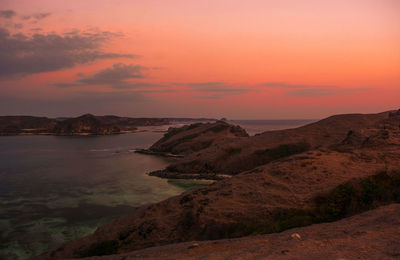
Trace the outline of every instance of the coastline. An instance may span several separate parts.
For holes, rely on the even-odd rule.
[[[137,129],[133,130],[126,130],[118,132],[108,133],[83,133],[85,132],[79,133],[74,133],[64,134],[48,132],[31,132],[13,133],[0,133],[0,136],[27,136],[40,135],[59,136],[103,136],[112,135],[125,134],[134,133],[145,132],[148,130],[142,130]]]

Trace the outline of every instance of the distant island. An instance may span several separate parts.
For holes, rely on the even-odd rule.
[[[137,126],[148,126],[167,125],[169,124],[169,120],[165,118],[136,118],[112,116],[95,116],[90,114],[86,114],[75,118],[54,118],[27,116],[0,116],[0,135],[24,135],[31,134],[54,135],[105,135],[138,132]]]
[[[107,255],[107,259],[250,259],[254,258],[265,259],[338,259],[345,255],[355,259],[388,259],[400,256],[399,240],[400,212],[400,110],[373,114],[354,114],[336,115],[298,128],[265,132],[250,137],[243,128],[220,121],[209,123],[197,123],[180,127],[170,127],[163,137],[143,153],[178,157],[167,167],[150,175],[171,179],[207,179],[215,182],[211,185],[194,189],[155,204],[141,206],[128,215],[101,226],[91,235],[66,243],[34,259],[60,259]]]
[[[169,125],[171,121],[181,122],[190,121],[215,121],[215,119],[201,118],[140,118],[122,117],[111,115],[101,116],[97,116],[90,114],[86,114],[81,116],[73,118],[53,118],[29,116],[0,116],[0,135],[30,135],[34,134],[39,135],[104,135],[130,133],[139,131],[137,127],[140,126],[154,126]]]

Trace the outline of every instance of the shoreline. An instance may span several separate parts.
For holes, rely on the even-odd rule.
[[[36,135],[41,136],[39,135],[54,136],[106,136],[110,135],[127,134],[132,133],[147,132],[147,130],[128,130],[119,132],[111,133],[107,133],[103,134],[99,133],[78,133],[64,134],[60,134],[48,132],[44,132],[38,133],[31,132],[13,133],[0,133],[0,137],[3,136],[32,136]]]
[[[152,155],[165,157],[178,158],[182,158],[185,156],[181,155],[178,155],[170,153],[162,152],[155,152],[148,149],[137,149],[136,148],[135,153],[145,154],[148,155]]]
[[[155,176],[164,179],[175,179],[196,180],[200,180],[217,181],[227,179],[229,179],[233,176],[225,174],[207,173],[202,174],[198,173],[186,173],[174,172],[170,172],[166,170],[158,170],[148,173],[149,176]]]

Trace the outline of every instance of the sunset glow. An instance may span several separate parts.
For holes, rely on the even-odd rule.
[[[75,116],[83,113],[114,114],[137,117],[225,117],[239,119],[320,118],[333,114],[355,112],[367,113],[399,108],[400,94],[400,2],[396,0],[262,1],[239,1],[233,0],[203,1],[154,0],[142,1],[98,1],[0,0],[0,109],[2,115],[29,114],[48,116]]]

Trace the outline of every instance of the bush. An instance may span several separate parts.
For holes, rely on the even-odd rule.
[[[114,240],[109,240],[105,241],[99,242],[93,244],[79,255],[82,257],[98,256],[116,254],[118,249],[118,241]]]
[[[202,125],[202,123],[196,123],[189,125],[187,129],[188,130],[190,130],[198,127]]]
[[[220,132],[228,128],[230,126],[226,124],[219,124],[209,129],[209,131],[213,131],[215,133]]]
[[[302,143],[290,144],[282,144],[276,147],[270,149],[258,150],[257,150],[253,153],[259,156],[266,157],[271,160],[274,160],[289,156],[307,151],[310,147],[310,145],[306,143],[300,142]]]
[[[242,148],[238,147],[232,147],[228,149],[227,152],[227,153],[231,155],[231,154],[240,153],[242,150]]]

